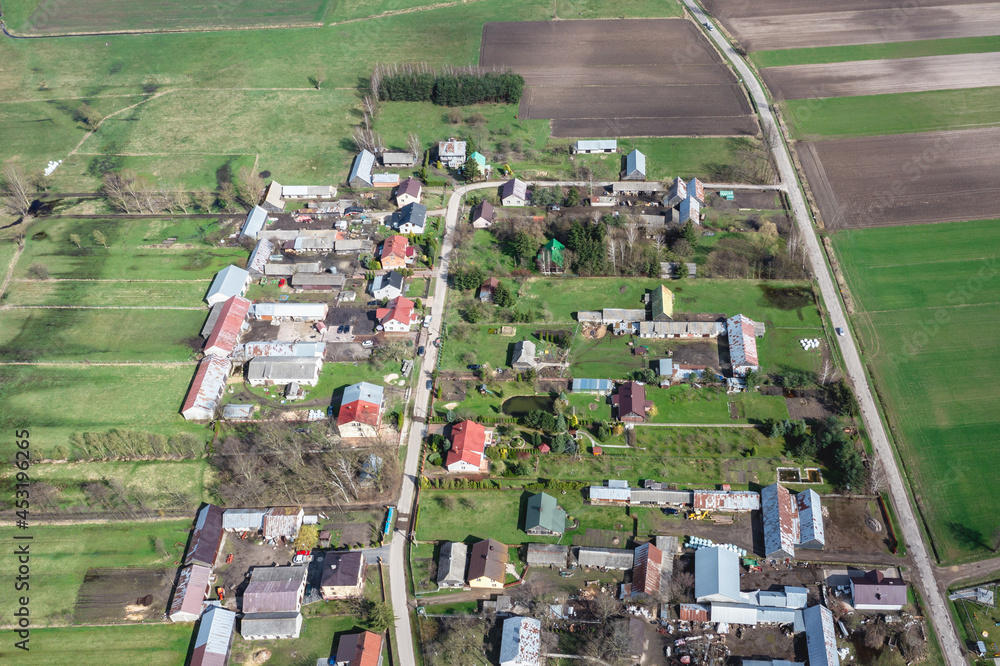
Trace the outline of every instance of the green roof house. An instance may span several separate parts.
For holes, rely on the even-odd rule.
[[[527,512],[525,520],[525,533],[533,535],[560,535],[564,532],[567,515],[563,509],[559,507],[555,498],[545,493],[540,493],[530,497],[527,504]]]
[[[544,273],[561,272],[564,268],[564,264],[563,251],[566,247],[557,240],[553,238],[542,247],[537,257],[540,271]]]
[[[474,151],[470,156],[479,166],[482,172],[484,171],[486,166],[486,157],[477,151]]]

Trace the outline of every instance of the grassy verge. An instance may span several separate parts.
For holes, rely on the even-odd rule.
[[[795,137],[799,139],[815,139],[826,137],[868,136],[993,126],[1000,123],[995,111],[1000,102],[1000,87],[954,90],[801,100],[788,100],[783,103]]]
[[[867,60],[892,59],[927,56],[933,56],[1000,51],[1000,36],[976,37],[868,44],[760,51],[751,54],[750,58],[758,68],[796,65],[834,63]]]
[[[46,665],[64,660],[67,654],[72,654],[72,663],[84,666],[128,666],[138,661],[151,666],[176,666],[182,663],[192,641],[193,624],[188,623],[166,623],[94,627],[32,628],[29,652],[19,652],[16,656],[16,663]],[[4,648],[9,657],[13,655]]]
[[[204,307],[204,298],[211,282],[207,280],[178,283],[106,282],[75,282],[27,281],[15,282],[11,284],[3,300],[6,305],[62,305],[139,307],[164,306]]]

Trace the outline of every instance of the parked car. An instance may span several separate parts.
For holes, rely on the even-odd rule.
[[[425,352],[425,347],[422,345],[418,347],[417,351],[417,355],[419,356],[423,356]]]
[[[714,30],[714,26],[710,23],[705,21],[703,25],[710,31],[712,31]]]
[[[838,336],[843,336],[845,335],[845,331],[842,327],[838,327],[835,329]]]
[[[470,370],[475,371],[480,369],[482,365],[476,364],[470,364],[466,367]]]
[[[430,325],[432,321],[432,315],[426,315],[423,321],[423,327],[427,329]]]
[[[428,379],[426,383],[426,386],[427,390],[431,390],[433,387],[433,381],[432,379]]]
[[[374,346],[374,342],[371,340],[366,340],[361,343],[363,348],[370,348]]]

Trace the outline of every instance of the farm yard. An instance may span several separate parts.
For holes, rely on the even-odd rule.
[[[1000,159],[993,147],[1000,138],[1000,128],[989,128],[958,131],[833,140],[799,144],[801,158],[825,226],[830,229],[852,228],[935,222],[947,222],[993,218],[1000,215],[1000,185],[994,175],[1000,166]],[[871,196],[863,185],[874,180],[886,184],[878,196]],[[975,191],[977,196],[967,196],[969,191]]]
[[[553,137],[598,136],[682,136],[755,134],[757,130],[748,101],[732,74],[695,25],[688,20],[647,20],[640,22],[618,21],[488,23],[484,26],[480,65],[487,67],[509,67],[524,76],[527,86],[520,108],[519,117],[553,119]],[[650,85],[661,89],[659,97],[649,96]],[[630,44],[632,48],[608,48],[609,44]],[[553,70],[553,63],[566,63]]]
[[[999,504],[981,489],[992,484],[991,470],[1000,464],[994,444],[999,422],[996,407],[1000,395],[991,373],[1000,359],[1000,346],[988,332],[999,319],[996,255],[1000,250],[995,221],[841,231],[834,236],[834,244],[859,311],[854,315],[855,326],[871,365],[879,395],[885,403],[900,455],[939,558],[948,564],[991,554]]]

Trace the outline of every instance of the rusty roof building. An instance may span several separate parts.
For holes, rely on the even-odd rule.
[[[220,507],[209,504],[202,507],[198,512],[188,548],[183,561],[183,565],[200,564],[210,568],[214,566],[218,558],[224,538],[224,532],[222,526],[223,511]]]
[[[307,565],[291,565],[290,566],[256,567],[252,569],[250,581],[242,595],[242,609],[245,614],[298,612],[302,603],[306,581]]]
[[[236,620],[236,613],[221,607],[213,605],[202,616],[195,639],[194,646],[189,666],[227,666],[230,650],[233,639]]]
[[[282,537],[293,538],[297,535],[304,517],[304,510],[300,507],[270,507],[264,515],[262,526],[262,534],[265,539],[273,539]]]
[[[653,597],[658,597],[660,589],[660,576],[663,554],[654,544],[646,543],[637,547],[634,552],[632,585],[631,586],[631,596],[636,597],[644,594]]]
[[[210,420],[214,417],[225,389],[231,368],[231,364],[228,358],[215,354],[206,356],[200,361],[191,385],[181,409],[182,416],[187,420]]]
[[[760,494],[754,491],[699,490],[694,490],[693,495],[693,508],[697,510],[732,511],[737,512],[759,510],[761,506],[760,499]]]
[[[210,588],[211,571],[210,567],[198,564],[191,564],[183,567],[180,571],[178,580],[168,612],[169,619],[173,622],[192,622],[197,620],[201,615],[204,603],[209,596]]]

